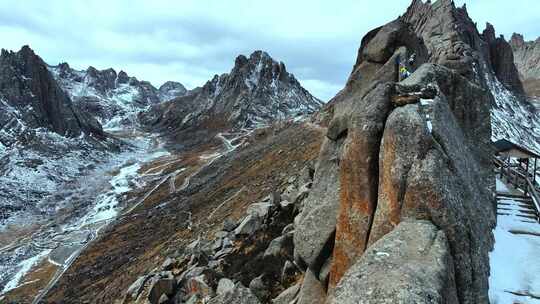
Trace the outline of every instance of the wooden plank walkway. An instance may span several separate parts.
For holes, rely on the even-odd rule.
[[[522,196],[510,194],[503,192],[497,192],[497,215],[515,216],[522,222],[532,223],[536,223],[538,218],[536,210],[531,197],[526,196]]]
[[[498,170],[497,174],[502,182],[506,181],[515,188],[509,192],[504,192],[498,191],[496,195],[497,199],[497,215],[510,215],[518,217],[521,221],[530,222],[540,222],[540,202],[538,185],[532,181],[528,173],[521,168],[516,166],[510,166],[498,158],[494,158],[494,164]]]

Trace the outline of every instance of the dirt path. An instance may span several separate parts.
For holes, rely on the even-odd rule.
[[[39,291],[32,304],[36,304],[40,303],[47,294],[54,286],[64,273],[68,270],[71,265],[85,248],[86,248],[97,238],[99,234],[99,230],[103,227],[105,227],[107,223],[106,223],[95,231],[91,231],[91,234],[88,242],[86,243],[73,253],[61,266],[56,272],[45,288]]]

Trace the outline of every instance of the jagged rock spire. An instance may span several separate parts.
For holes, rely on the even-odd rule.
[[[0,58],[0,87],[7,88],[0,92],[1,98],[5,100],[3,106],[7,105],[15,108],[17,113],[23,115],[17,119],[23,122],[30,128],[43,127],[62,135],[75,137],[83,133],[91,134],[102,137],[103,133],[100,124],[88,114],[73,107],[70,99],[66,93],[62,90],[49,72],[46,63],[26,44],[17,52],[2,51]],[[12,115],[7,110],[0,115]]]

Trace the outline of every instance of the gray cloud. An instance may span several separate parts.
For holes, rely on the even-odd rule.
[[[4,9],[0,13],[0,35],[3,48],[17,49],[24,44],[29,44],[50,64],[66,61],[76,68],[83,69],[90,65],[100,68],[122,69],[139,78],[149,80],[157,86],[167,80],[178,80],[190,87],[200,86],[214,75],[229,71],[237,54],[248,54],[257,49],[265,50],[276,59],[285,62],[289,70],[314,94],[323,99],[329,99],[343,86],[353,65],[361,38],[368,31],[395,18],[406,10],[411,0],[371,1],[365,0],[317,1],[300,0],[294,1],[276,0],[272,2],[242,0],[226,1],[211,0],[159,1],[126,0],[116,1],[95,0],[85,1],[34,1],[4,0]],[[522,32],[527,39],[535,39],[540,33],[537,14],[540,9],[538,0],[457,0],[458,5],[467,2],[469,12],[482,30],[486,21],[493,23],[500,33],[508,37],[515,31]],[[519,12],[520,18],[509,18],[508,13]]]

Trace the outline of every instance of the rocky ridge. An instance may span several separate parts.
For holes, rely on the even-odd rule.
[[[525,87],[525,89],[529,96],[533,97],[540,98],[540,37],[534,41],[525,41],[522,35],[514,33],[509,42],[514,54],[515,63]]]
[[[76,137],[85,134],[100,137],[104,136],[101,126],[93,117],[73,106],[68,96],[57,84],[47,69],[44,61],[27,46],[23,46],[19,52],[8,51],[3,49],[0,58],[0,97],[2,109],[0,120],[2,134],[1,141],[3,146],[9,146],[28,129],[44,128],[63,136]]]
[[[265,125],[271,122],[312,113],[318,110],[323,103],[303,88],[293,74],[288,72],[284,64],[274,61],[266,52],[256,51],[248,57],[241,55],[236,58],[234,66],[230,73],[215,76],[202,87],[193,90],[185,96],[153,106],[148,112],[141,113],[140,119],[147,127],[172,136],[178,141],[184,141],[201,137],[201,128],[206,133],[213,130],[252,128]]]
[[[107,129],[122,129],[126,127],[132,127],[136,122],[136,114],[145,110],[152,105],[187,94],[187,90],[181,83],[169,81],[165,83],[157,90],[149,81],[139,81],[136,77],[131,77],[124,71],[117,72],[112,68],[101,70],[91,67],[84,71],[79,71],[70,67],[68,63],[62,63],[56,66],[50,66],[49,69],[62,88],[67,92],[77,107],[95,116]]]

